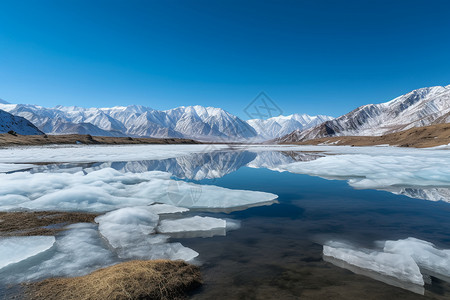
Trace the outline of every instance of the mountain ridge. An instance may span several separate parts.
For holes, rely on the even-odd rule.
[[[407,130],[412,128],[426,126],[443,123],[450,121],[450,85],[446,86],[436,86],[417,89],[386,102],[377,104],[369,104],[361,106],[335,119],[328,121],[306,130],[296,130],[287,135],[277,139],[275,141],[281,143],[298,142],[327,137],[342,136],[377,136]]]
[[[15,116],[7,112],[0,109],[0,133],[7,133],[11,131],[23,135],[42,135],[45,134],[41,131],[30,122],[24,118],[19,116]]]

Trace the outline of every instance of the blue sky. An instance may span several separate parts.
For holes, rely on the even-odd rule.
[[[450,1],[392,1],[375,0],[361,1],[267,1],[203,0],[155,1],[111,0],[19,1],[1,0],[0,5],[0,97],[10,102],[37,104],[45,106],[72,105],[101,107],[119,105],[141,104],[158,109],[167,109],[183,105],[200,105],[221,107],[245,119],[243,110],[260,91],[265,91],[285,114],[297,113],[341,115],[363,104],[383,102],[414,89],[427,86],[450,84]]]

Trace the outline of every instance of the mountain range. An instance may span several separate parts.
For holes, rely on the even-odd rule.
[[[89,134],[95,136],[116,136],[171,138],[189,138],[204,141],[260,141],[272,138],[280,137],[296,129],[305,129],[332,118],[327,116],[292,115],[287,117],[281,116],[265,120],[251,120],[246,122],[220,108],[196,106],[180,107],[173,109],[161,111],[142,106],[135,105],[123,107],[101,108],[85,108],[73,106],[69,107],[59,106],[52,108],[47,108],[35,105],[17,104],[0,104],[0,108],[12,114],[26,118],[44,132],[50,134]]]
[[[378,136],[407,130],[413,128],[450,122],[450,85],[423,88],[415,90],[385,103],[365,105],[335,119],[326,115],[311,116],[303,114],[294,114],[287,116],[278,116],[266,120],[256,119],[245,121],[220,108],[197,106],[180,107],[163,111],[137,105],[106,108],[85,108],[74,106],[69,107],[61,106],[50,108],[35,105],[19,104],[9,104],[5,101],[0,101],[0,110],[4,110],[2,116],[3,132],[13,130],[19,133],[34,134],[88,134],[96,136],[119,136],[169,138],[187,138],[203,141],[226,142],[259,142],[269,140],[282,143],[302,142],[317,138],[347,136]],[[6,112],[15,116],[25,118],[28,122],[7,116]],[[29,121],[36,126],[30,126]]]
[[[287,116],[279,116],[270,118],[265,120],[261,119],[251,119],[246,122],[255,129],[258,134],[258,136],[265,140],[269,140],[286,135],[296,130],[302,131],[320,124],[326,121],[334,119],[333,117],[322,115],[314,116],[310,116],[306,114],[294,114]]]
[[[377,136],[407,130],[415,127],[419,127],[450,122],[450,85],[446,86],[437,86],[418,89],[384,103],[378,104],[370,104],[362,106],[350,112],[335,119],[326,121],[323,123],[306,130],[296,130],[289,134],[276,140],[277,142],[286,143],[304,141],[318,138],[338,136]]]

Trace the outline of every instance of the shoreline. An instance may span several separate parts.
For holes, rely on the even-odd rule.
[[[295,142],[279,143],[279,145],[315,145],[338,146],[376,146],[385,145],[401,147],[422,148],[428,148],[450,144],[450,123],[441,124],[414,128],[403,131],[388,134],[380,136],[341,136],[327,137]]]
[[[77,145],[81,144],[86,145],[122,145],[145,144],[203,144],[203,143],[192,139],[170,138],[144,138],[122,137],[106,137],[102,136],[80,135],[76,134],[62,135],[16,135],[5,133],[0,135],[0,147],[23,146],[59,145]]]

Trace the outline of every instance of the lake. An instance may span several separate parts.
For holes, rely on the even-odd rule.
[[[348,147],[296,147],[288,148],[236,147],[232,148],[213,146],[208,151],[187,153],[181,152],[157,159],[121,160],[120,155],[112,161],[95,161],[95,155],[86,161],[61,162],[34,166],[37,161],[21,161],[29,164],[25,172],[16,170],[3,174],[3,197],[2,210],[17,208],[36,210],[56,209],[105,212],[135,205],[146,205],[142,198],[178,207],[188,207],[190,211],[161,215],[155,232],[168,235],[163,245],[180,245],[168,258],[186,258],[201,266],[205,285],[192,295],[192,299],[362,299],[448,299],[450,295],[450,250],[450,210],[447,167],[450,161],[446,150],[412,150],[371,148],[355,149]],[[60,253],[56,245],[33,258],[29,258],[0,270],[4,284],[43,278],[56,274],[36,271],[43,262],[55,260]],[[137,242],[120,240],[120,251],[109,253],[104,265],[133,258]],[[177,230],[170,221],[208,216],[198,229]],[[52,187],[26,186],[31,181],[42,183],[61,177],[70,178],[65,181],[51,183]],[[80,269],[86,272],[103,261],[90,261]],[[91,236],[92,244],[106,251],[107,247]],[[420,267],[422,284],[411,279]],[[20,201],[5,197],[12,194],[25,198]],[[324,245],[328,247],[333,255],[324,255]],[[67,268],[57,274],[69,274],[73,269]],[[9,187],[13,182],[19,185],[14,191]],[[169,252],[165,247],[161,252],[166,258]],[[56,196],[64,192],[64,202]],[[397,257],[408,257],[405,261],[398,262]],[[130,174],[118,181],[119,174]],[[11,164],[13,160],[4,160],[3,164]],[[74,194],[80,187],[84,193]],[[56,235],[56,244],[63,239]],[[86,198],[90,190],[94,197]],[[152,186],[141,186],[151,181]]]

